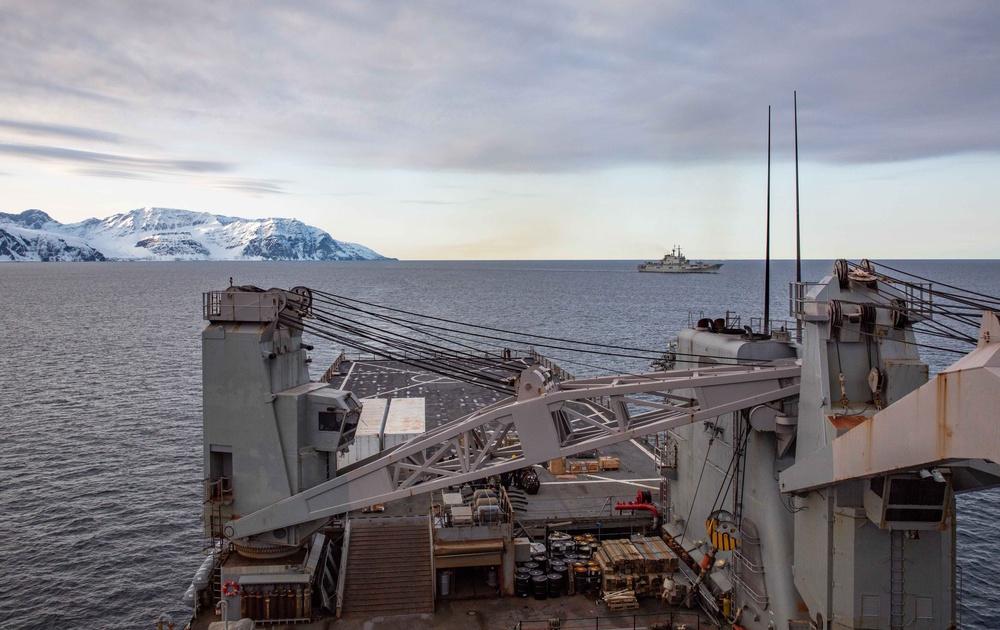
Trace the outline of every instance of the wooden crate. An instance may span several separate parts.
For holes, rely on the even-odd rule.
[[[620,459],[616,457],[604,456],[600,456],[598,461],[599,467],[602,471],[619,470],[620,468]]]
[[[599,462],[592,460],[569,460],[567,461],[569,472],[572,473],[584,473],[599,472]]]
[[[627,610],[632,610],[640,608],[633,590],[622,590],[620,591],[605,593],[604,600],[610,610],[614,611]]]
[[[565,458],[558,458],[550,461],[549,464],[549,470],[551,474],[556,475],[561,475],[566,473],[567,463]]]

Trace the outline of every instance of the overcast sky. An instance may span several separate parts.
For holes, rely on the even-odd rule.
[[[797,90],[803,251],[805,258],[1000,258],[1000,2],[697,2],[693,1],[371,2],[161,2],[0,0],[0,212],[39,208],[66,223],[147,206],[171,207],[246,217],[291,216],[384,254],[405,259],[638,259],[659,257],[676,242],[694,259],[762,258],[766,193],[768,106],[772,106],[772,251],[779,257],[794,257],[793,90]]]

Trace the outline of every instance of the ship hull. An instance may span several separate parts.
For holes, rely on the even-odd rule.
[[[652,273],[692,273],[713,274],[717,273],[722,265],[716,264],[700,268],[662,267],[655,267],[645,266],[638,269],[639,272]]]

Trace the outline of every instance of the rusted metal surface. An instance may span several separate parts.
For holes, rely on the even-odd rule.
[[[859,415],[842,415],[835,414],[826,416],[833,426],[839,430],[843,430],[852,429],[869,419],[869,416]]]

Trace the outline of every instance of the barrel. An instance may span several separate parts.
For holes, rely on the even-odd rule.
[[[562,532],[553,532],[549,534],[548,539],[547,539],[549,543],[566,541],[571,539],[570,535],[566,533]]]
[[[515,595],[518,597],[527,597],[531,591],[532,577],[526,573],[524,574],[515,574]]]
[[[454,573],[450,570],[443,570],[439,572],[439,595],[443,596],[447,596],[451,594],[451,586]]]
[[[563,593],[570,594],[570,567],[565,564],[560,564],[553,567],[553,571],[561,576],[561,589]]]
[[[563,576],[559,573],[551,573],[547,575],[548,581],[548,598],[558,598],[563,590]]]
[[[587,578],[588,587],[588,591],[593,594],[596,594],[600,593],[601,587],[601,575],[593,576]]]
[[[543,600],[547,598],[548,594],[548,579],[546,575],[540,575],[532,577],[532,591],[534,599],[539,600]]]
[[[531,561],[525,562],[522,566],[530,570],[534,570],[539,569],[540,565],[541,564],[533,560]]]
[[[515,569],[515,576],[520,575],[529,575],[531,570],[527,567],[523,566],[520,566]]]
[[[558,540],[552,541],[551,539],[548,546],[549,554],[549,558],[561,558],[564,553],[564,546],[562,542]]]
[[[584,594],[588,589],[588,574],[586,566],[574,566],[573,570],[574,592],[578,594]]]

